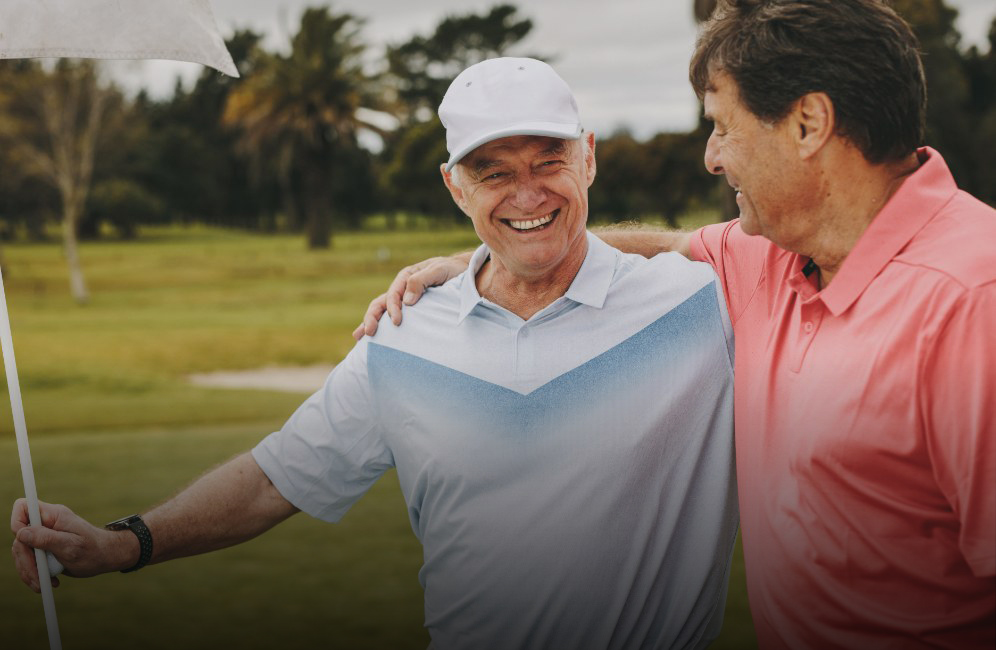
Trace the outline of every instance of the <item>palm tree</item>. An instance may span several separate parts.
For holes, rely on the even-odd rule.
[[[298,210],[303,213],[309,248],[327,248],[330,244],[334,206],[333,175],[350,173],[347,165],[337,165],[343,153],[357,148],[357,133],[365,128],[380,133],[379,129],[365,118],[363,109],[376,109],[380,106],[378,78],[364,72],[361,57],[364,46],[358,42],[359,20],[348,13],[335,14],[328,8],[310,8],[303,13],[299,32],[293,37],[289,55],[274,55],[259,51],[254,73],[229,94],[223,119],[225,123],[239,127],[241,148],[258,160],[267,159],[275,165],[285,204],[292,217]]]

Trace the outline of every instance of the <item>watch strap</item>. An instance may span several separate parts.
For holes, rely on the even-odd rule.
[[[138,560],[135,565],[120,572],[127,573],[137,571],[146,565],[151,559],[153,551],[153,546],[152,535],[145,523],[140,516],[136,514],[108,524],[104,527],[110,530],[124,530],[126,528],[136,535],[140,545],[140,552]]]

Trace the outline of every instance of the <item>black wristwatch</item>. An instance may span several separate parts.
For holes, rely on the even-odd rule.
[[[105,525],[105,529],[113,531],[119,531],[127,529],[134,533],[138,539],[140,544],[140,554],[137,563],[133,566],[120,572],[125,573],[133,572],[145,566],[151,560],[153,549],[152,535],[140,515],[135,514],[109,523]]]

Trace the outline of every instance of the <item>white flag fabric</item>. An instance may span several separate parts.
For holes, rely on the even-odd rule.
[[[110,59],[165,59],[199,63],[234,77],[239,74],[217,28],[208,0],[0,0],[0,58],[51,58],[64,57]]]

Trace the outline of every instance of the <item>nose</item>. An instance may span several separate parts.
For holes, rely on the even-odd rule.
[[[709,173],[718,175],[724,173],[724,169],[720,157],[720,147],[718,143],[715,134],[711,133],[707,142],[705,151],[704,162],[706,168]]]
[[[514,193],[509,202],[516,208],[524,212],[531,212],[540,206],[546,199],[546,192],[541,183],[533,177],[528,177],[516,179]]]

